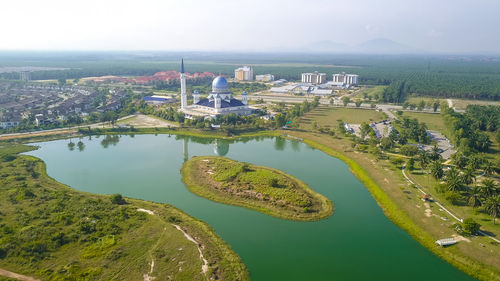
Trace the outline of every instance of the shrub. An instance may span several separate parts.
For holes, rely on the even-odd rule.
[[[390,160],[391,163],[397,166],[399,166],[405,161],[400,157],[391,157]]]
[[[477,233],[479,231],[480,227],[480,225],[471,218],[466,218],[462,223],[462,228],[464,233],[469,235],[473,235]]]
[[[449,191],[445,192],[445,199],[451,203],[453,204],[457,204],[461,199],[461,195],[457,192],[452,191]]]
[[[172,223],[179,223],[183,221],[178,218],[174,216],[170,216],[168,219],[169,222]]]
[[[413,156],[417,154],[418,152],[418,148],[415,146],[409,145],[403,145],[400,151],[401,153],[402,154],[406,156]]]
[[[126,202],[124,198],[123,198],[121,194],[113,194],[110,199],[113,204],[123,205],[127,203]]]
[[[279,182],[277,178],[271,178],[269,181],[270,186],[275,187],[279,187]]]

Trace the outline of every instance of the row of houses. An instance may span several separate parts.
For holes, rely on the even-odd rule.
[[[103,112],[109,110],[116,110],[121,107],[122,101],[126,94],[126,91],[120,88],[112,89],[109,91],[107,103],[94,108],[94,101],[98,94],[97,89],[87,87],[75,86],[63,86],[40,84],[23,84],[8,82],[0,82],[0,128],[6,129],[19,126],[23,119],[33,120],[35,125],[43,125],[65,120],[67,116],[73,116],[77,115],[84,116],[94,111]]]

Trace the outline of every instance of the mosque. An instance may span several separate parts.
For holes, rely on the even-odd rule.
[[[180,76],[181,86],[181,111],[185,113],[188,116],[215,116],[217,115],[234,113],[238,115],[249,115],[253,111],[248,106],[248,98],[245,90],[242,94],[242,100],[235,99],[229,89],[227,80],[222,76],[217,76],[212,83],[212,92],[210,92],[207,98],[200,99],[199,91],[194,91],[192,95],[193,97],[193,105],[187,105],[186,83],[186,79],[184,71],[184,64],[182,58],[181,65],[181,72]]]

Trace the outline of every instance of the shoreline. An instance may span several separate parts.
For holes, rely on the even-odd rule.
[[[202,162],[204,160],[200,158],[209,159],[220,158],[216,156],[198,156],[192,158],[185,163],[181,169],[182,180],[187,189],[194,194],[212,201],[224,204],[245,208],[278,218],[293,221],[317,221],[329,218],[334,213],[334,207],[332,202],[322,194],[318,193],[312,189],[305,183],[298,179],[280,170],[268,167],[251,164],[250,165],[257,168],[271,171],[294,181],[308,194],[320,203],[321,209],[318,213],[311,216],[304,216],[304,214],[300,214],[296,217],[284,214],[280,210],[276,210],[263,206],[247,203],[241,198],[235,198],[225,194],[221,195],[222,191],[215,192],[210,188],[204,187],[199,183],[194,181],[192,176],[194,167],[197,163],[195,158],[199,158]],[[237,162],[231,159],[229,160]]]
[[[374,181],[363,168],[363,167],[354,160],[335,150],[327,146],[306,138],[302,141],[313,148],[320,150],[326,154],[339,159],[346,164],[353,175],[365,186],[382,210],[384,214],[388,219],[406,232],[417,242],[437,256],[458,269],[472,277],[481,280],[500,280],[500,276],[496,270],[482,263],[462,254],[456,254],[448,252],[443,252],[443,249],[435,244],[435,239],[423,229],[416,225],[408,216]],[[470,267],[472,265],[480,268],[479,271]]]

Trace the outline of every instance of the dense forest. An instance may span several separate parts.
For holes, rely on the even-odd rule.
[[[500,118],[500,111],[499,107],[491,106],[487,106],[469,105],[466,110],[466,114],[461,114],[456,112],[452,109],[445,106],[441,110],[446,125],[452,138],[452,140],[458,147],[459,151],[465,153],[478,151],[481,152],[488,152],[492,143],[486,131],[495,132],[499,130],[498,125]]]
[[[135,76],[140,75],[150,75],[162,70],[178,70],[180,57],[184,56],[186,63],[186,72],[200,72],[207,71],[232,76],[235,68],[243,64],[253,65],[254,74],[273,73],[275,77],[293,81],[300,80],[300,73],[315,71],[325,72],[329,81],[333,73],[344,72],[360,74],[360,83],[367,85],[387,85],[404,82],[408,94],[442,97],[500,100],[500,59],[492,57],[478,56],[415,55],[411,56],[365,55],[257,54],[228,54],[162,53],[145,55],[118,53],[98,53],[24,54],[0,53],[0,67],[10,66],[37,66],[70,68],[65,70],[37,71],[32,73],[32,80],[65,78],[70,79],[92,76],[115,75]],[[0,73],[0,78],[9,79],[19,79],[19,73]]]

